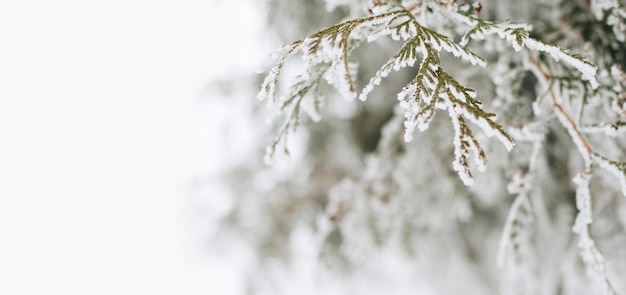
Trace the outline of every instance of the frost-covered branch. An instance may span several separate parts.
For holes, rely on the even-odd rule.
[[[418,69],[418,74],[398,95],[400,105],[405,111],[405,141],[411,141],[414,128],[419,127],[422,131],[426,130],[437,109],[447,110],[456,133],[454,137],[455,157],[453,167],[466,185],[472,185],[473,179],[467,159],[469,154],[473,154],[479,169],[483,170],[486,164],[486,155],[471,130],[466,124],[466,119],[477,125],[490,137],[495,135],[505,146],[508,151],[514,147],[513,140],[495,120],[495,114],[484,111],[481,100],[476,99],[476,93],[473,89],[462,86],[456,79],[441,68],[440,61],[440,52],[445,51],[473,65],[486,66],[486,62],[479,56],[461,44],[457,44],[453,39],[428,28],[421,24],[413,13],[418,6],[404,7],[385,3],[377,5],[373,15],[340,23],[324,29],[291,44],[287,52],[270,72],[263,85],[259,98],[274,97],[277,79],[287,57],[300,49],[303,53],[303,58],[308,73],[322,70],[329,83],[335,86],[344,97],[352,98],[354,93],[354,84],[348,61],[351,41],[358,44],[361,39],[355,31],[367,32],[367,40],[371,42],[382,36],[389,36],[394,40],[403,40],[404,44],[397,53],[384,64],[364,88],[359,97],[363,101],[367,99],[367,95],[392,71],[414,66],[418,58],[422,59]],[[285,132],[281,132],[272,146],[276,145]],[[293,114],[287,118],[296,118]]]
[[[390,36],[393,40],[404,41],[403,46],[372,77],[358,97],[365,102],[369,93],[386,77],[393,71],[415,66],[416,62],[421,58],[416,77],[399,92],[398,99],[405,112],[405,141],[411,141],[415,126],[422,131],[427,129],[437,110],[447,110],[455,131],[454,141],[455,157],[453,167],[466,185],[472,185],[473,179],[467,159],[469,154],[474,154],[476,164],[482,171],[486,163],[485,153],[466,123],[466,119],[479,126],[487,136],[496,136],[509,151],[514,147],[513,140],[495,120],[495,114],[485,111],[474,90],[463,86],[440,66],[440,53],[445,51],[473,65],[486,66],[486,61],[466,47],[470,39],[483,39],[489,35],[495,35],[511,42],[514,50],[519,51],[523,48],[546,53],[557,61],[562,61],[578,70],[583,80],[589,81],[593,89],[597,87],[596,67],[580,56],[569,53],[554,45],[541,42],[529,37],[529,25],[489,21],[461,13],[456,5],[448,3],[439,8],[444,16],[471,26],[458,44],[451,38],[428,28],[419,22],[415,14],[423,13],[422,6],[412,5],[408,7],[379,1],[370,11],[372,15],[343,22],[321,30],[288,46],[287,52],[270,72],[263,85],[259,98],[274,97],[278,77],[287,57],[299,50],[303,52],[306,70],[311,75],[321,72],[330,85],[334,86],[344,97],[351,100],[356,95],[352,71],[357,68],[349,63],[349,53],[364,39],[371,43],[381,36]],[[564,126],[568,126],[586,161],[590,161],[591,149],[575,124],[556,102],[554,109]],[[288,115],[290,119],[296,116]]]
[[[556,61],[560,61],[577,69],[581,74],[582,79],[588,81],[594,89],[598,87],[598,82],[596,76],[597,66],[586,60],[582,56],[569,53],[557,46],[531,38],[529,34],[531,27],[525,24],[512,24],[508,22],[498,22],[488,21],[465,15],[458,13],[451,13],[452,16],[472,28],[462,37],[461,42],[462,45],[468,44],[471,39],[483,40],[489,35],[495,35],[510,42],[515,51],[520,51],[524,47],[532,51],[537,51],[547,53]]]
[[[578,150],[585,162],[585,166],[590,169],[593,162],[597,163],[601,167],[610,172],[618,178],[622,187],[622,192],[625,197],[626,195],[626,162],[621,162],[608,160],[593,149],[581,130],[589,130],[590,128],[581,128],[565,110],[557,98],[554,90],[549,89],[553,109],[561,125],[564,126],[570,135]],[[551,75],[545,70],[541,66],[538,62],[532,61],[533,68],[540,78],[543,79],[544,85],[550,85]]]
[[[528,171],[520,172],[513,175],[512,179],[507,186],[507,191],[516,196],[509,210],[502,233],[501,232],[497,261],[498,267],[504,267],[513,255],[514,261],[518,262],[521,250],[523,244],[528,242],[528,233],[532,225],[535,221],[535,214],[533,206],[531,202],[530,195],[537,182],[535,178],[537,174],[538,164],[537,160],[544,144],[545,131],[530,130],[527,125],[523,127],[512,131],[512,135],[516,140],[529,142],[533,144],[532,152],[529,158]]]
[[[576,193],[576,206],[578,211],[573,228],[573,232],[577,234],[579,238],[578,245],[580,251],[580,255],[587,269],[587,273],[598,282],[604,294],[610,295],[615,293],[608,279],[604,258],[595,245],[594,241],[591,237],[589,231],[592,221],[591,194],[589,186],[592,175],[591,171],[584,171],[572,179],[577,186]]]
[[[565,128],[572,139],[583,159],[585,164],[585,170],[572,179],[577,186],[576,195],[576,204],[578,212],[573,228],[573,232],[579,235],[579,241],[578,246],[580,250],[580,255],[584,262],[587,269],[587,273],[597,281],[603,290],[604,294],[614,294],[614,291],[608,279],[603,256],[596,247],[594,242],[589,233],[589,228],[592,222],[590,182],[593,174],[592,165],[594,161],[620,178],[624,194],[626,197],[626,163],[620,163],[607,160],[595,152],[581,131],[579,126],[565,110],[557,97],[554,90],[550,88],[548,90],[551,100],[552,107],[557,118],[561,125]],[[551,85],[551,75],[536,61],[531,61],[534,71],[539,78],[543,80],[543,85]]]

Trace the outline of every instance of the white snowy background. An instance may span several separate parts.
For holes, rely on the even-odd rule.
[[[191,180],[210,173],[215,157],[213,132],[216,121],[204,96],[207,83],[212,79],[232,72],[252,70],[256,55],[243,53],[254,48],[253,40],[243,36],[255,34],[255,13],[248,1],[170,0],[51,1],[2,1],[0,8],[0,294],[238,294],[243,290],[238,281],[236,265],[225,264],[205,251],[202,237],[192,217],[194,209],[188,193]],[[244,16],[245,22],[234,22]]]

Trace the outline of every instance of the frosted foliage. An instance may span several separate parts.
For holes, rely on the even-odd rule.
[[[232,122],[258,127],[248,136],[249,156],[238,159],[219,181],[231,186],[231,211],[223,217],[218,242],[226,245],[230,239],[243,241],[253,254],[247,275],[250,294],[467,294],[509,294],[532,295],[571,294],[626,294],[626,235],[622,234],[626,218],[626,99],[624,1],[527,1],[369,0],[283,1],[267,0],[272,31],[291,36],[298,30],[301,39],[289,40],[272,55],[264,77],[255,77],[254,83],[233,83],[224,93],[246,92],[245,85],[261,86],[256,105],[250,105],[248,93],[233,108]],[[260,160],[265,147],[269,167]],[[223,128],[226,136],[235,137],[233,129]],[[515,17],[521,22],[499,21]],[[270,117],[271,126],[262,125]]]
[[[573,56],[564,52],[560,48],[540,42],[530,38],[523,40],[526,47],[532,50],[540,51],[548,53],[549,55],[557,61],[561,60],[577,69],[582,74],[582,78],[590,83],[592,88],[597,88],[599,84],[596,78],[597,67],[579,58]]]
[[[276,82],[280,69],[279,64],[271,69],[269,73],[266,77],[261,86],[263,90],[257,95],[258,99],[262,101],[268,98],[272,100],[275,98],[276,92]]]
[[[527,189],[518,195],[511,206],[510,212],[506,220],[499,244],[499,249],[497,259],[497,263],[499,267],[505,267],[508,260],[514,260],[514,252],[518,250],[519,245],[525,242],[521,239],[528,238],[525,229],[530,226],[528,224],[532,222],[532,218],[529,217],[530,205],[527,193]],[[510,184],[509,188],[513,185],[519,185],[522,183],[518,183],[514,184]]]
[[[594,89],[598,87],[598,82],[596,76],[597,67],[581,58],[565,52],[560,48],[556,46],[544,43],[529,37],[529,32],[531,27],[525,24],[516,24],[502,23],[502,24],[474,19],[457,14],[455,14],[456,18],[464,23],[473,27],[470,31],[463,36],[461,40],[461,44],[466,45],[470,39],[484,39],[488,35],[495,34],[511,43],[515,51],[519,51],[524,47],[534,51],[539,51],[547,53],[556,61],[561,61],[572,66],[582,73],[582,79],[588,81]]]
[[[352,76],[356,73],[358,65],[356,63],[348,62],[347,72],[344,66],[337,63],[332,63],[330,70],[325,73],[324,77],[329,84],[335,87],[341,96],[348,101],[352,101],[356,97],[356,93],[353,88],[353,87],[344,77],[348,76]]]
[[[469,168],[468,159],[470,153],[474,154],[476,163],[481,171],[485,170],[486,160],[484,156],[484,151],[480,147],[476,141],[472,139],[470,130],[464,125],[463,120],[454,111],[454,105],[448,105],[449,115],[450,115],[455,133],[454,141],[455,153],[455,159],[453,163],[453,168],[459,175],[464,184],[473,186],[474,180]]]
[[[605,263],[604,258],[597,249],[593,240],[589,234],[589,227],[592,222],[591,195],[589,187],[589,182],[591,178],[591,174],[587,172],[583,172],[574,178],[574,182],[577,186],[576,193],[576,206],[578,211],[573,228],[574,233],[578,234],[579,239],[578,244],[581,257],[585,264],[588,274],[592,276],[600,286],[604,294],[615,294],[607,278]]]

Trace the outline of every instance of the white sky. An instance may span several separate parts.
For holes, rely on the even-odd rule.
[[[191,178],[211,169],[211,127],[204,120],[206,104],[199,103],[201,94],[210,78],[221,73],[221,69],[245,69],[255,56],[235,60],[235,52],[251,46],[235,46],[242,36],[251,32],[248,27],[219,18],[243,14],[251,25],[255,21],[246,1],[235,1],[187,0],[30,1],[2,1],[0,10],[0,294],[232,294],[239,288],[228,272],[215,265],[200,251],[202,247],[189,219],[190,205],[187,186]]]

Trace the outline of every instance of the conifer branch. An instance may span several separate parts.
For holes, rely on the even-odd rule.
[[[614,294],[614,290],[609,281],[607,275],[603,256],[596,247],[594,242],[589,233],[589,228],[592,222],[591,204],[590,181],[593,174],[592,165],[594,161],[602,167],[620,178],[623,193],[626,197],[626,163],[621,163],[608,160],[595,152],[581,131],[578,125],[564,109],[560,103],[552,87],[551,75],[545,70],[541,66],[537,61],[531,60],[533,68],[539,79],[543,80],[543,85],[550,85],[548,90],[550,95],[552,106],[558,120],[567,131],[575,144],[585,163],[585,170],[572,179],[577,186],[576,195],[576,201],[578,212],[573,228],[573,232],[578,234],[579,240],[578,246],[580,250],[580,255],[587,269],[587,273],[599,283],[605,294]]]
[[[519,261],[520,251],[523,244],[523,236],[528,230],[528,226],[533,222],[532,208],[529,196],[529,191],[526,189],[518,194],[512,204],[501,235],[497,260],[498,267],[504,267],[512,255],[515,262]]]
[[[577,69],[586,80],[596,89],[598,83],[595,77],[596,67],[580,56],[568,53],[556,46],[538,41],[529,37],[530,26],[522,24],[499,23],[465,15],[447,6],[444,15],[468,24],[470,28],[458,44],[449,37],[423,26],[413,14],[416,7],[406,7],[382,2],[375,7],[379,12],[370,11],[372,15],[343,22],[321,30],[289,45],[287,52],[270,72],[263,85],[261,97],[274,97],[278,76],[286,59],[296,51],[301,50],[308,74],[322,72],[327,81],[349,99],[356,94],[349,61],[349,52],[362,40],[354,36],[356,31],[368,29],[367,40],[371,42],[386,34],[395,40],[404,40],[404,44],[375,74],[361,92],[359,99],[364,101],[372,90],[393,71],[408,67],[413,67],[420,56],[422,60],[415,78],[398,93],[399,106],[405,110],[405,141],[411,141],[415,126],[422,131],[427,129],[437,110],[447,110],[454,127],[455,159],[453,166],[465,184],[470,185],[473,181],[467,158],[469,154],[474,154],[476,163],[481,171],[486,163],[485,153],[467,125],[466,119],[479,126],[488,137],[495,136],[510,151],[514,146],[513,140],[495,120],[495,114],[485,111],[474,90],[463,86],[451,75],[442,69],[440,63],[440,51],[445,51],[472,64],[485,67],[486,61],[466,47],[470,39],[483,39],[488,35],[494,34],[511,42],[516,52],[524,48],[547,53],[556,60],[562,60]],[[585,159],[589,163],[593,152],[574,121],[553,98],[554,111],[563,125],[567,126]],[[283,128],[273,145],[277,143],[289,128]],[[292,113],[287,120],[298,119]],[[297,126],[293,121],[284,126]],[[298,107],[291,111],[299,111]]]
[[[365,87],[359,97],[362,100],[366,100],[369,93],[392,71],[414,66],[419,54],[423,57],[416,78],[406,86],[398,95],[400,105],[405,111],[405,141],[411,141],[414,128],[418,125],[421,131],[426,130],[437,109],[447,109],[453,123],[455,132],[455,160],[453,166],[467,185],[473,183],[467,158],[470,153],[475,153],[475,161],[482,171],[486,163],[486,155],[466,123],[465,118],[482,128],[486,135],[491,136],[496,135],[509,151],[514,145],[511,137],[493,119],[496,114],[485,112],[482,108],[482,104],[476,97],[475,90],[463,86],[440,67],[440,52],[445,51],[474,65],[485,66],[485,61],[470,50],[456,43],[449,37],[436,32],[420,24],[410,10],[399,6],[390,6],[388,12],[345,22],[326,28],[292,44],[292,48],[297,48],[302,44],[305,59],[310,69],[312,64],[319,64],[318,60],[333,63],[333,61],[324,58],[321,54],[329,54],[321,48],[338,48],[342,53],[336,57],[344,62],[344,78],[348,85],[348,92],[354,93],[354,86],[348,67],[348,40],[357,27],[369,22],[379,26],[373,35],[368,36],[368,41],[372,41],[381,35],[389,35],[395,40],[406,40],[398,52],[383,65]],[[286,57],[284,56],[275,72],[279,72]],[[330,65],[329,70],[334,70]]]
[[[579,211],[576,217],[573,228],[573,232],[577,234],[579,239],[578,244],[581,258],[585,264],[588,275],[596,280],[599,284],[604,294],[609,295],[616,294],[608,278],[604,258],[597,248],[589,232],[592,221],[591,194],[589,186],[592,175],[591,171],[587,170],[577,175],[573,180],[577,186],[576,193],[576,206]]]
[[[612,161],[601,155],[594,150],[582,132],[583,128],[579,127],[573,118],[567,113],[559,102],[556,95],[552,89],[548,89],[550,96],[553,109],[559,121],[566,129],[570,135],[578,150],[585,162],[587,169],[591,169],[592,162],[596,162],[598,164],[604,169],[610,172],[618,178],[622,187],[622,193],[626,198],[626,162]],[[551,84],[552,76],[545,70],[541,66],[537,61],[531,61],[534,70],[546,85]]]
[[[462,37],[461,44],[466,45],[472,39],[476,39],[480,40],[485,39],[486,36],[496,34],[499,38],[507,40],[511,43],[515,51],[519,51],[524,47],[532,51],[537,51],[547,53],[556,61],[561,61],[577,69],[581,74],[582,79],[588,81],[594,90],[599,86],[596,76],[597,67],[580,55],[572,54],[554,45],[531,38],[529,34],[531,27],[526,24],[512,24],[508,22],[498,22],[488,21],[469,16],[464,15],[460,13],[452,13],[453,17],[472,28]]]

